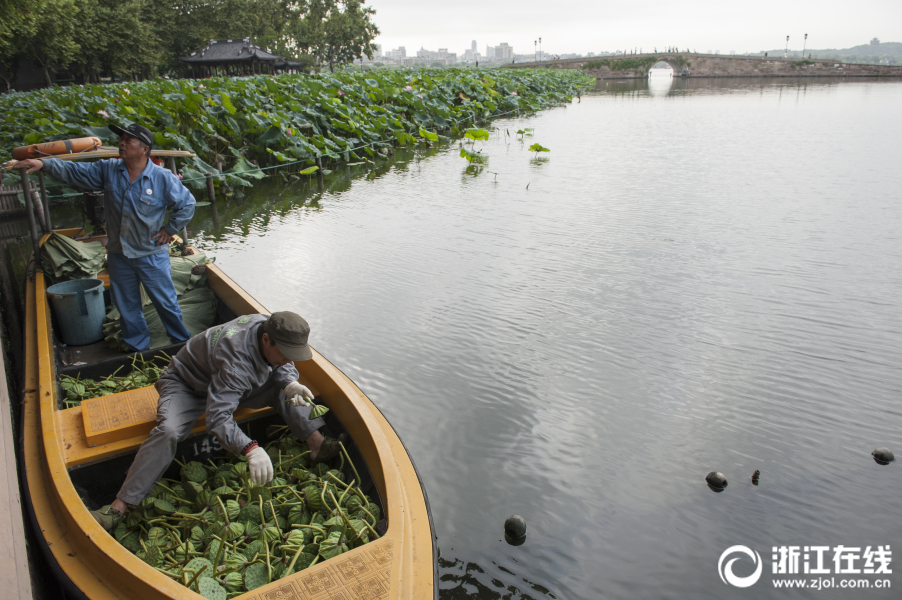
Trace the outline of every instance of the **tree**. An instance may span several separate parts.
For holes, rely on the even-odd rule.
[[[73,58],[70,68],[83,82],[96,81],[100,74],[117,75],[123,78],[137,76],[147,78],[155,74],[159,60],[161,46],[152,25],[150,0],[78,0],[80,9],[77,18],[79,37],[81,48]]]
[[[48,87],[53,84],[49,72],[59,66],[66,67],[80,48],[75,38],[77,32],[75,27],[78,8],[75,0],[50,0],[43,3],[35,34],[28,40],[25,50],[28,56],[40,66],[45,78],[45,82]]]
[[[375,12],[373,8],[363,6],[365,0],[306,0],[296,6],[296,18],[280,41],[285,53],[291,54],[298,58],[311,57],[317,66],[328,65],[332,72],[336,66],[348,64],[365,55],[371,59],[376,48],[372,41],[380,32],[371,19]]]

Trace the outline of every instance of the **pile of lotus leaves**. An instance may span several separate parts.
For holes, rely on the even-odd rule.
[[[64,396],[62,400],[62,407],[69,408],[80,405],[83,400],[104,396],[144,387],[154,385],[168,365],[170,358],[166,353],[161,351],[160,355],[155,356],[152,360],[146,361],[141,354],[135,354],[132,361],[130,374],[123,376],[116,376],[123,366],[116,370],[113,374],[101,379],[81,379],[80,374],[76,377],[61,374],[60,381],[60,387]]]
[[[380,518],[380,509],[359,487],[360,478],[344,447],[337,470],[324,463],[312,464],[307,446],[298,440],[283,426],[272,432],[280,436],[266,446],[274,466],[275,478],[266,486],[256,486],[249,482],[246,459],[232,456],[214,461],[181,463],[181,481],[162,479],[156,483],[149,496],[128,512],[113,534],[118,541],[152,567],[210,600],[226,600],[290,575],[378,538],[376,526]],[[355,477],[348,481],[342,471],[346,459]]]

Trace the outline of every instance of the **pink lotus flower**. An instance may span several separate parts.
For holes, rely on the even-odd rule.
[[[119,100],[117,97],[115,100],[114,98],[114,102],[118,103],[119,101]]]
[[[205,87],[203,84],[199,84],[198,88],[199,87],[201,89]]]
[[[123,88],[123,91],[128,95],[130,95],[130,90],[127,88]]]
[[[408,85],[404,87],[405,91],[411,91],[413,90],[412,86]]]
[[[101,109],[97,111],[97,114],[99,114],[105,118],[109,120],[110,116],[106,111]]]
[[[293,131],[292,129],[288,129],[286,132],[289,136],[293,135]]]
[[[415,95],[419,98],[423,98],[423,95],[421,94],[417,94]]]
[[[512,95],[516,96],[519,94],[515,91],[511,93],[513,94]]]
[[[338,95],[344,95],[344,92],[342,90],[338,90]]]

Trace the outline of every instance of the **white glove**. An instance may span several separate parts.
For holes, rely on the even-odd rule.
[[[307,400],[312,400],[314,397],[310,390],[303,385],[297,382],[291,382],[283,390],[288,402],[294,407],[309,406],[310,404]]]
[[[272,481],[274,475],[274,471],[271,459],[267,453],[263,448],[258,446],[252,450],[247,454],[248,462],[248,468],[251,482],[257,485],[264,485]]]

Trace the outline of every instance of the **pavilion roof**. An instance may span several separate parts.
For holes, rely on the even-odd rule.
[[[253,44],[248,37],[243,39],[211,40],[206,47],[193,53],[189,56],[178,58],[182,61],[195,64],[221,64],[257,61],[262,62],[275,62],[282,59],[282,55],[275,55]]]

